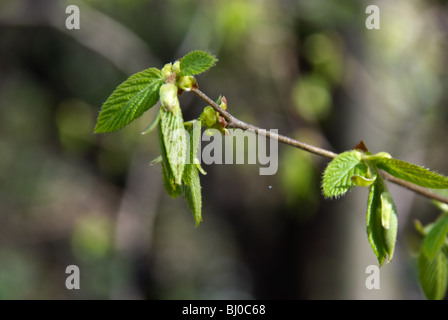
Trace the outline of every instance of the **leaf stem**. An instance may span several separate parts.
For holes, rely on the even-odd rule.
[[[332,159],[336,158],[338,154],[328,150],[320,148],[286,136],[280,135],[247,123],[234,117],[228,112],[222,109],[218,104],[197,88],[193,88],[191,91],[197,96],[208,104],[226,120],[228,128],[238,128],[244,130],[251,130],[260,135],[263,135],[269,138],[276,139],[283,143],[303,150],[321,156]],[[447,204],[448,204],[448,198],[435,193],[427,189],[401,179],[395,177],[383,171],[381,173],[383,178],[389,181],[425,197],[434,200]]]

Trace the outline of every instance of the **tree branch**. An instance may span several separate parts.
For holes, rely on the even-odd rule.
[[[263,135],[269,138],[276,139],[281,142],[314,154],[333,159],[339,155],[331,151],[314,146],[308,144],[282,135],[276,134],[266,130],[244,122],[234,117],[225,110],[221,108],[218,104],[197,88],[193,88],[191,91],[208,104],[226,120],[228,128],[238,128],[244,130],[251,130],[260,135]],[[381,174],[383,178],[402,187],[426,197],[432,200],[436,200],[443,203],[448,204],[448,198],[435,193],[425,188],[416,185],[407,181],[402,180],[391,175],[386,172],[382,171]]]
[[[200,98],[206,102],[210,105],[226,120],[228,128],[237,128],[245,130],[251,130],[258,134],[263,135],[269,138],[276,139],[281,142],[309,152],[311,153],[329,158],[334,158],[339,154],[317,147],[313,146],[303,142],[293,139],[292,138],[274,133],[247,123],[235,118],[231,114],[224,110],[218,105],[210,98],[197,88],[191,90]]]

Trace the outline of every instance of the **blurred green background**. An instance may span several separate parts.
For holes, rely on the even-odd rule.
[[[215,100],[222,93],[228,100],[229,111],[239,119],[338,152],[351,149],[362,139],[372,152],[387,151],[395,157],[448,173],[446,137],[448,133],[447,93],[448,7],[445,1],[401,0],[394,1],[204,0],[110,0],[61,1],[45,0],[0,0],[0,299],[421,299],[415,265],[416,238],[412,220],[432,221],[439,212],[429,201],[393,185],[389,186],[399,211],[399,232],[395,260],[381,268],[380,290],[366,290],[366,266],[378,264],[365,234],[366,189],[356,189],[340,200],[325,200],[320,193],[320,175],[328,160],[279,144],[279,171],[273,176],[259,176],[258,165],[204,165],[207,175],[200,178],[203,186],[203,223],[195,229],[193,217],[182,199],[172,200],[163,189],[160,167],[148,165],[158,154],[157,135],[139,135],[155,116],[155,108],[124,129],[104,136],[92,134],[99,108],[116,87],[130,75],[148,67],[160,68],[194,49],[206,50],[218,56],[218,65],[197,79],[201,89]],[[185,120],[197,118],[205,104],[191,94],[183,94],[181,101]],[[81,269],[80,291],[65,289],[65,268],[74,264]],[[67,30],[65,8],[72,3],[80,7],[80,30]],[[380,30],[367,30],[365,9],[372,3],[380,8]]]

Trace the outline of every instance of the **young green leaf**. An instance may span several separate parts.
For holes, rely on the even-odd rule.
[[[394,253],[397,236],[398,226],[398,217],[396,208],[391,195],[387,190],[386,190],[381,193],[381,221],[383,229],[382,230],[385,248],[388,255],[388,261],[392,260]]]
[[[355,182],[350,178],[356,175],[365,177],[367,172],[367,165],[361,161],[362,153],[358,151],[354,150],[342,153],[339,155],[329,163],[324,172],[322,186],[324,195],[329,198],[343,195],[352,187],[356,186]]]
[[[189,157],[189,163],[191,164],[195,163],[196,160],[197,162],[197,156],[200,144],[201,130],[201,122],[197,120],[193,120],[193,124],[189,133],[190,133]]]
[[[181,188],[176,182],[174,177],[169,163],[165,146],[165,143],[162,130],[159,124],[158,130],[158,134],[159,146],[161,154],[162,173],[163,183],[165,189],[169,196],[175,198],[181,194]]]
[[[165,151],[165,155],[162,151],[162,157],[166,157],[165,166],[166,164],[166,170],[171,172],[176,184],[181,185],[182,181],[182,177],[186,161],[187,143],[181,110],[179,108],[172,111],[167,111],[162,107],[160,110],[160,121],[159,132]]]
[[[425,237],[423,242],[422,249],[423,253],[427,255],[428,259],[433,260],[437,253],[441,249],[447,238],[448,232],[448,213],[444,213],[435,223]]]
[[[196,162],[198,161],[196,156],[198,152],[200,140],[201,130],[201,123],[197,120],[193,120],[192,125],[185,128],[191,129],[187,132],[189,132],[190,141],[187,147],[187,161],[185,167],[183,179],[185,184],[189,185],[191,182],[190,181],[191,175],[190,171],[197,168]]]
[[[189,184],[184,183],[181,188],[183,197],[191,210],[195,219],[196,227],[202,220],[202,202],[201,189],[199,175],[198,170],[195,164],[187,164],[191,169],[187,171],[189,173],[189,177],[184,180],[188,180]]]
[[[389,262],[393,257],[395,247],[398,225],[398,221],[396,209],[392,199],[384,184],[381,177],[378,177],[373,185],[371,185],[369,195],[367,207],[367,233],[369,241],[374,252],[378,259],[380,266],[383,264],[387,257]]]
[[[390,228],[391,224],[393,224],[393,220],[394,212],[396,217],[396,209],[392,198],[389,192],[385,191],[384,190],[381,194],[381,206],[382,220],[381,218],[383,228],[388,229]]]
[[[175,181],[175,179],[170,170],[169,165],[166,164],[166,162],[162,161],[162,172],[163,184],[166,191],[170,197],[174,198],[178,197],[181,193],[181,186],[178,185]]]
[[[442,189],[448,188],[448,178],[444,176],[417,165],[412,164],[401,160],[383,157],[378,157],[374,156],[369,158],[377,167],[400,179],[405,180],[420,186],[429,188]]]
[[[116,88],[103,105],[94,130],[95,133],[106,133],[120,129],[142,115],[146,111],[158,102],[159,98],[159,90],[164,81],[161,71],[155,68],[149,68],[131,76]]]
[[[183,174],[183,182],[181,187],[182,195],[187,204],[191,210],[195,219],[196,225],[197,227],[202,220],[202,202],[200,180],[199,178],[197,158],[196,157],[199,147],[201,131],[201,125],[200,121],[194,120],[185,127],[189,129],[189,136],[190,138],[187,150],[187,160]]]
[[[387,251],[385,245],[383,237],[383,233],[381,209],[381,194],[383,190],[381,184],[377,182],[370,186],[367,208],[367,233],[369,241],[374,252],[381,266],[385,260],[387,255]]]
[[[180,64],[180,72],[178,75],[179,77],[186,76],[193,76],[201,73],[206,71],[214,65],[217,59],[212,55],[204,51],[195,50],[187,54],[181,59]]]
[[[418,257],[418,275],[420,284],[426,298],[430,300],[439,300],[443,299],[446,293],[448,277],[448,260],[445,253],[441,250],[437,251],[435,256],[433,259],[429,259],[427,255],[422,250]]]

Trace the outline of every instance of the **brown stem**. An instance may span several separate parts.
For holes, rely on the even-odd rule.
[[[238,128],[244,130],[251,130],[258,134],[264,135],[269,138],[276,139],[281,142],[309,152],[329,158],[334,158],[339,154],[317,147],[308,144],[291,138],[286,136],[280,135],[244,122],[232,116],[231,114],[224,110],[211,99],[201,91],[197,88],[192,90],[197,96],[209,104],[226,120],[228,128]]]
[[[191,91],[211,106],[226,120],[228,128],[238,128],[244,130],[251,130],[258,134],[263,135],[269,138],[276,139],[281,142],[286,144],[309,152],[318,155],[333,159],[339,155],[331,151],[314,146],[308,144],[291,138],[286,136],[280,135],[244,122],[234,117],[229,113],[223,109],[214,101],[197,88],[191,89]],[[407,181],[402,180],[391,175],[385,172],[381,172],[383,178],[407,189],[433,200],[436,200],[443,203],[448,204],[448,198],[435,193],[425,188],[416,185]]]

